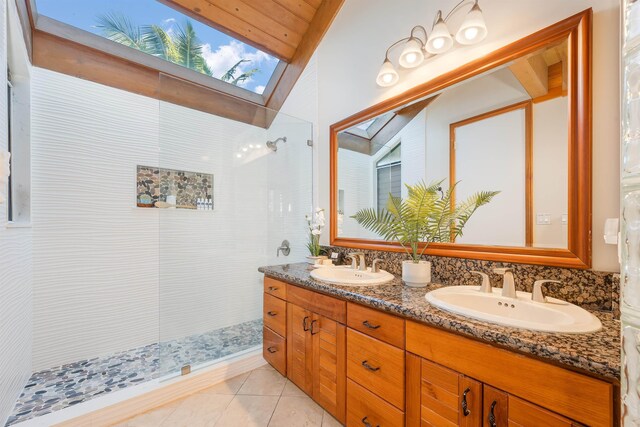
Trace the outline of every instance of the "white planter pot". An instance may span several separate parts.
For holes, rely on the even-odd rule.
[[[405,285],[412,287],[425,287],[431,280],[431,263],[427,261],[421,261],[417,264],[410,260],[402,262],[402,279]]]
[[[307,262],[312,265],[318,265],[322,264],[322,261],[329,258],[326,256],[307,256]]]

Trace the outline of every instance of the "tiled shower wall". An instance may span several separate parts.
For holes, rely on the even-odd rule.
[[[32,269],[31,265],[32,255],[32,230],[28,228],[8,228],[6,204],[0,204],[0,425],[3,425],[31,372],[32,311]],[[8,33],[7,22],[7,7],[12,27],[20,24],[15,11],[15,2],[0,1],[0,70],[6,70]],[[3,89],[0,93],[0,149],[7,150],[7,91]],[[14,54],[20,54],[24,48],[16,50],[16,43],[22,43],[22,34],[12,31],[12,45]],[[3,71],[0,75],[0,86],[6,88],[7,73]]]
[[[304,258],[304,215],[311,207],[311,149],[305,143],[310,137],[310,125],[278,116],[268,131],[144,97],[42,69],[35,69],[33,101],[34,371],[159,342],[196,334],[262,317],[261,278],[257,266],[277,262],[276,248],[284,238],[292,243],[291,260]],[[215,174],[215,211],[141,209],[133,207],[136,190],[136,165],[157,165],[164,168],[198,171]],[[236,154],[249,142],[261,142],[264,151],[237,159]],[[289,141],[275,153],[263,147],[266,141],[284,135]]]
[[[431,276],[433,282],[449,285],[479,285],[479,277],[469,272],[480,271],[489,274],[493,286],[501,287],[503,276],[493,273],[494,268],[508,267],[513,269],[517,289],[531,293],[534,281],[544,279],[560,280],[563,284],[556,286],[548,286],[547,295],[562,299],[591,310],[606,311],[612,311],[619,316],[619,307],[618,303],[620,288],[619,275],[615,273],[544,266],[507,263],[448,257],[437,257],[425,256],[424,259],[431,262]],[[402,261],[409,259],[405,253],[377,251],[370,251],[364,250],[365,255],[368,266],[376,258],[383,259],[382,268],[396,275],[402,275]],[[341,261],[345,259],[345,255],[356,250],[342,247],[326,247],[327,252],[338,252]]]

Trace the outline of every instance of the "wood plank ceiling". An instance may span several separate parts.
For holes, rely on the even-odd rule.
[[[165,4],[179,9],[204,23],[258,48],[286,62],[291,62],[319,8],[322,4],[323,0],[160,0]]]

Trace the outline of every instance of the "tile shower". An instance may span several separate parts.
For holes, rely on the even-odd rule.
[[[135,392],[136,386],[179,375],[181,367],[189,364],[193,370],[260,349],[262,338],[261,276],[257,266],[285,261],[276,256],[276,249],[285,238],[291,242],[291,254],[286,261],[303,261],[305,254],[304,215],[312,209],[312,174],[311,123],[281,114],[272,114],[269,128],[255,126],[127,93],[115,93],[110,88],[44,70],[35,70],[36,96],[33,101],[34,328],[32,374],[7,423],[12,426],[56,411],[62,417],[66,408],[79,409],[106,396]],[[149,206],[175,195],[176,209],[161,209],[139,206],[141,194]],[[276,152],[266,147],[266,142],[285,135],[288,141]],[[207,212],[197,211],[197,199],[211,200],[212,208]]]

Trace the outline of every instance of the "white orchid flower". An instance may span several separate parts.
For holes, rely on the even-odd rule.
[[[310,232],[314,235],[321,235],[322,232],[320,230],[316,229],[315,229]]]

